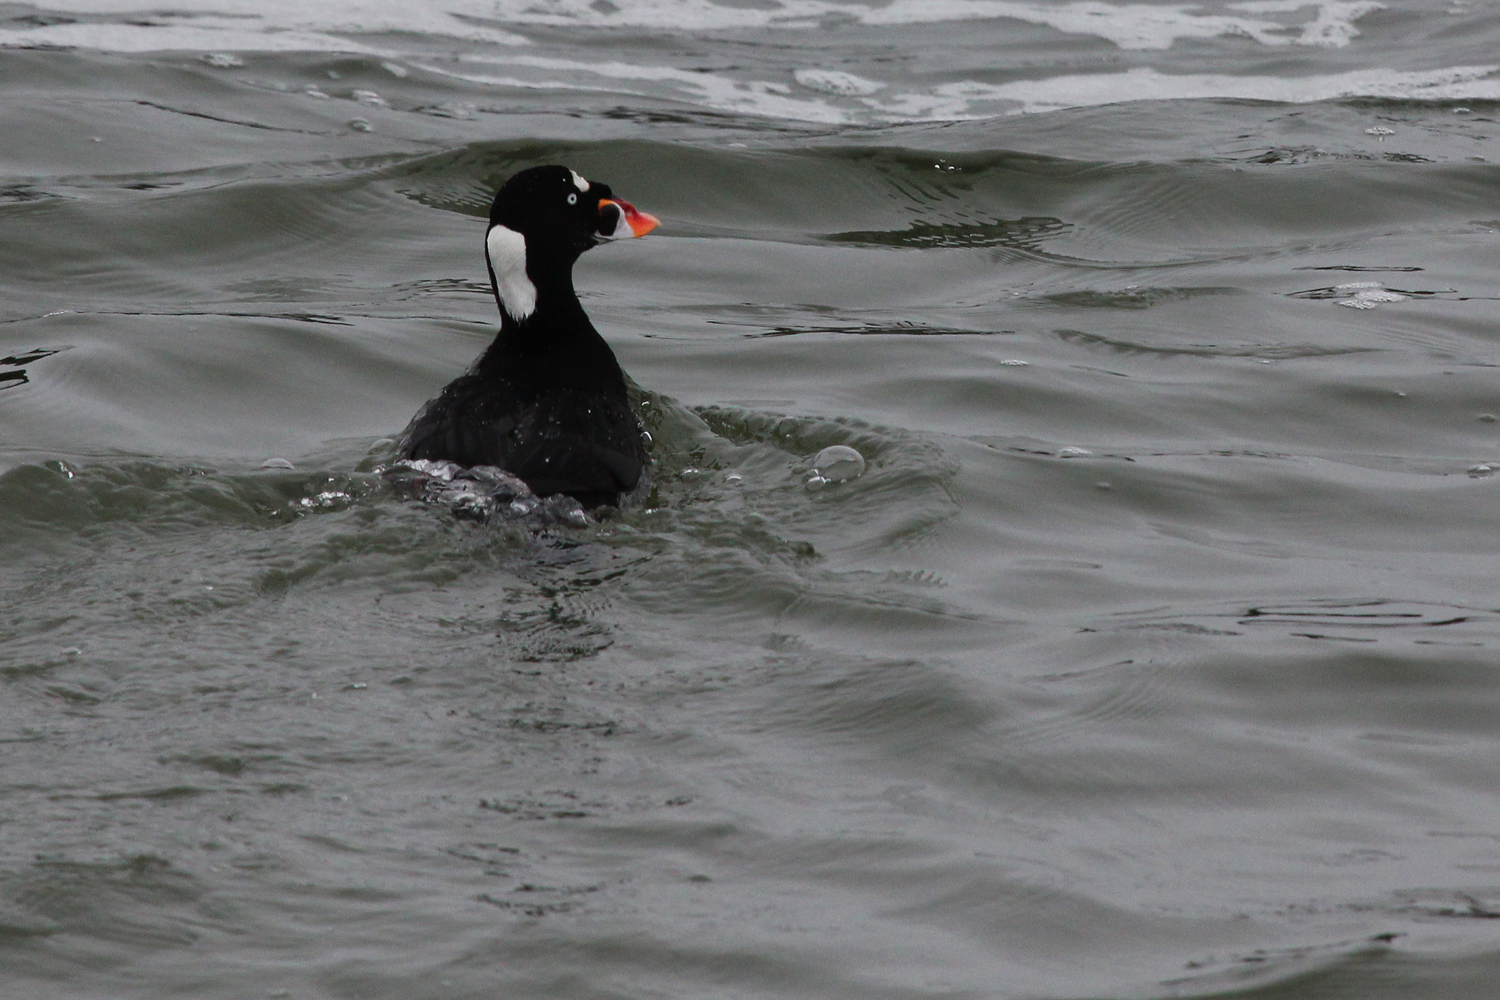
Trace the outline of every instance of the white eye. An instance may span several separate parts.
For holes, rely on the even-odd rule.
[[[578,201],[578,197],[576,193],[569,193],[567,200],[569,205],[576,205]]]

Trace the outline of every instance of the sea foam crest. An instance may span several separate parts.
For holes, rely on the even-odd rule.
[[[1226,5],[1230,13],[1205,13],[1199,4],[1108,3],[1101,0],[1074,0],[1060,3],[1029,0],[897,0],[879,7],[832,0],[779,0],[732,6],[709,0],[498,0],[451,0],[439,6],[384,0],[331,0],[313,5],[287,0],[191,0],[152,14],[151,22],[50,24],[0,29],[0,45],[68,45],[111,51],[190,49],[241,51],[338,51],[372,53],[381,51],[343,35],[403,32],[511,45],[527,44],[527,38],[488,25],[492,23],[625,27],[676,32],[751,28],[804,30],[835,20],[878,27],[1005,18],[1106,39],[1125,49],[1166,49],[1178,40],[1242,35],[1268,46],[1303,45],[1344,46],[1356,35],[1355,20],[1385,5],[1374,0],[1246,0]],[[110,16],[139,13],[139,0],[48,0],[48,11]]]
[[[1075,0],[1063,3],[1019,0],[897,0],[880,7],[830,0],[774,0],[764,3],[728,6],[711,0],[620,0],[603,5],[594,0],[499,0],[500,17],[514,24],[601,25],[677,31],[755,28],[788,29],[817,27],[833,19],[880,27],[1003,18],[1050,26],[1060,31],[1097,36],[1126,49],[1165,49],[1179,39],[1197,39],[1231,35],[1248,37],[1271,47],[1292,44],[1344,46],[1358,34],[1354,21],[1386,5],[1372,0],[1250,0],[1226,5],[1232,14],[1204,13],[1200,4],[1107,3],[1102,0]]]
[[[693,0],[453,0],[438,8],[389,0],[335,0],[314,6],[288,0],[192,0],[141,21],[132,18],[139,0],[53,0],[47,8],[127,21],[0,26],[0,46],[67,46],[126,52],[192,49],[208,53],[209,65],[232,70],[236,52],[338,51],[374,55],[397,77],[414,68],[485,87],[620,95],[682,102],[716,111],[827,124],[874,124],[967,119],[1141,100],[1230,98],[1302,103],[1352,97],[1434,100],[1500,100],[1500,65],[1465,65],[1417,70],[1363,68],[1330,74],[1290,76],[1249,72],[1175,73],[1152,67],[1007,80],[952,80],[930,83],[884,78],[889,66],[787,66],[740,72],[661,64],[655,55],[610,59],[563,58],[546,38],[534,41],[494,26],[497,21],[518,32],[531,25],[595,31],[625,27],[674,33],[746,28],[802,31],[834,21],[892,28],[910,24],[1012,19],[1108,40],[1125,49],[1166,49],[1179,39],[1245,38],[1266,46],[1345,46],[1357,34],[1358,19],[1383,5],[1372,0],[1247,0],[1216,4],[1106,2],[1102,0],[894,0],[879,7],[848,0],[759,0],[755,5]],[[444,57],[388,49],[402,34],[478,42],[477,50]],[[361,89],[352,99],[373,106],[387,99]],[[349,127],[368,131],[369,120],[356,117]]]
[[[784,83],[753,81],[663,67],[559,59],[517,54],[461,57],[461,69],[434,63],[415,63],[426,71],[480,84],[545,89],[567,88],[570,77],[580,90],[599,90],[599,79],[616,81],[633,90],[637,87],[715,109],[811,122],[860,124],[969,119],[1143,100],[1230,98],[1304,103],[1351,97],[1374,97],[1423,100],[1500,100],[1500,65],[1459,66],[1427,70],[1370,69],[1299,77],[1227,74],[1173,74],[1143,66],[1116,73],[1076,74],[997,83],[959,81],[903,90],[840,71],[798,70],[793,77],[803,90],[829,96],[799,95]],[[469,68],[483,65],[509,68],[512,73],[477,72]]]

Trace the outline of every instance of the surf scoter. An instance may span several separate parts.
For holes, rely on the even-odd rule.
[[[484,249],[493,291],[500,309],[501,327],[494,341],[467,373],[452,382],[417,413],[403,435],[399,449],[403,459],[450,461],[462,466],[496,466],[519,476],[536,495],[566,494],[588,507],[615,503],[639,485],[648,462],[638,424],[627,399],[625,377],[613,353],[584,312],[573,287],[572,266],[583,252],[604,241],[645,235],[660,223],[614,195],[608,185],[589,181],[564,166],[543,166],[520,171],[503,184],[492,203]]]

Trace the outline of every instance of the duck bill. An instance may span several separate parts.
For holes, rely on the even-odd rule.
[[[620,199],[601,199],[600,204],[601,226],[597,237],[603,241],[644,236],[656,228],[660,224],[657,218],[647,213],[641,212],[629,203]],[[612,212],[606,206],[612,206]]]

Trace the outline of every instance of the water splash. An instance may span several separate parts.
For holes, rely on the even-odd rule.
[[[463,467],[449,461],[416,459],[397,461],[387,471],[387,476],[399,492],[427,503],[448,507],[461,519],[487,522],[496,520],[522,522],[535,529],[560,524],[581,528],[594,522],[577,499],[562,495],[540,498],[518,477],[503,469],[492,466]]]

